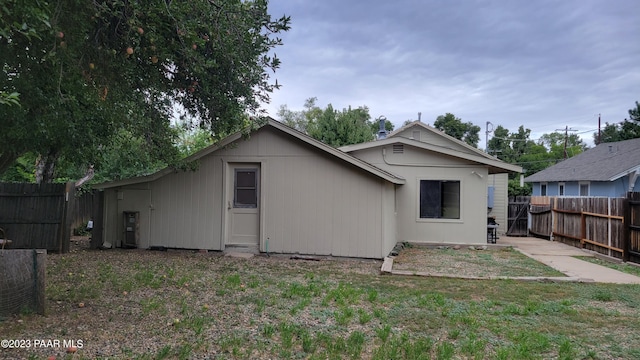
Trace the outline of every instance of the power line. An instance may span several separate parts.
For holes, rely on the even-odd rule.
[[[537,142],[543,139],[542,138],[530,139],[528,139],[506,138],[502,137],[493,136],[490,138],[494,139],[495,138],[496,139],[508,141],[532,141]],[[598,130],[599,129],[588,129],[590,130],[579,131],[581,132],[576,132],[576,135],[594,132]],[[563,130],[565,129],[560,129]],[[576,131],[578,130],[573,130]]]
[[[567,153],[568,137],[568,132],[570,131],[574,132],[578,131],[574,129],[570,129],[567,124],[564,129],[565,131],[565,135],[564,148],[563,153],[564,151],[564,159],[567,159],[568,155]],[[560,131],[563,129],[556,129],[556,131]]]

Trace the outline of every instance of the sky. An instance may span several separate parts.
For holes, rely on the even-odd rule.
[[[335,109],[368,106],[372,119],[384,116],[398,128],[407,120],[417,120],[420,112],[422,122],[432,125],[438,116],[451,113],[465,122],[470,122],[481,127],[479,148],[484,148],[487,131],[500,125],[515,133],[521,125],[531,130],[530,138],[536,140],[543,134],[568,128],[592,147],[600,115],[602,124],[620,122],[629,117],[628,112],[640,98],[640,0],[458,0],[454,1],[438,0],[270,0],[268,9],[272,17],[291,16],[291,30],[281,35],[284,44],[274,50],[283,63],[273,76],[282,87],[274,92],[265,108],[275,120],[281,104],[292,110],[302,110],[306,99],[316,97],[322,109],[331,103]]]

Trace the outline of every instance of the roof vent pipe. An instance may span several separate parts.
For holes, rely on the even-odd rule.
[[[386,126],[386,117],[382,116],[381,116],[378,118],[379,124],[378,141],[379,140],[385,139],[387,135]]]
[[[421,122],[421,112],[418,112],[418,122]]]

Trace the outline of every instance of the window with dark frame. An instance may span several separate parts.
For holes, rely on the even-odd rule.
[[[560,183],[559,186],[559,196],[564,196],[565,194],[565,185],[564,183]]]
[[[460,181],[450,180],[420,180],[420,191],[419,214],[420,218],[425,219],[460,219]]]
[[[540,187],[540,195],[542,196],[546,196],[547,194],[547,184],[541,184]]]
[[[257,178],[257,169],[235,169],[234,184],[234,208],[257,208],[258,195]]]

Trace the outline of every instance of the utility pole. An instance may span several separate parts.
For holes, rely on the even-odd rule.
[[[596,145],[600,144],[602,142],[601,137],[601,114],[599,114],[598,123],[598,143]]]
[[[488,139],[489,133],[493,131],[493,125],[491,122],[487,121],[486,123],[485,140],[485,152],[489,153],[488,152]],[[489,125],[491,125],[491,130],[489,130]]]
[[[567,159],[568,157],[567,149],[568,141],[568,132],[570,131],[574,132],[578,130],[572,129],[570,129],[567,125],[564,130],[565,132],[564,151],[564,159]],[[556,131],[561,131],[564,129],[556,129]]]

